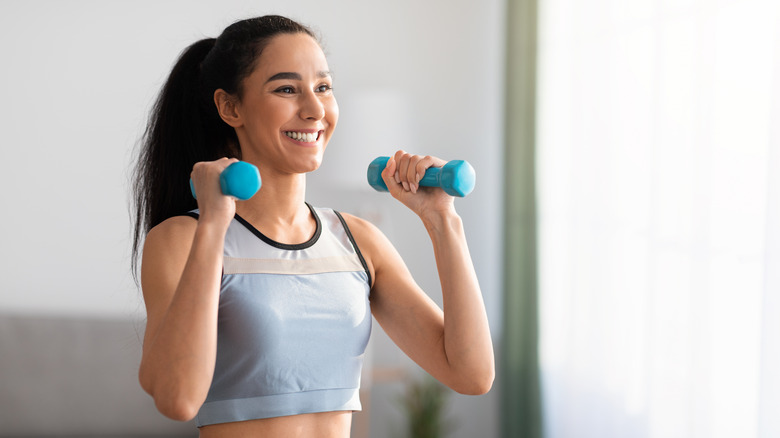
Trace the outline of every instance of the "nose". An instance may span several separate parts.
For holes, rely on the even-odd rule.
[[[300,118],[308,120],[319,120],[325,117],[325,106],[313,90],[302,94],[302,100],[300,110]]]

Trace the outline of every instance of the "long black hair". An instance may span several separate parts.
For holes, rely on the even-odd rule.
[[[136,279],[141,242],[150,229],[171,217],[183,214],[197,206],[189,190],[189,176],[195,163],[227,157],[241,158],[241,151],[235,131],[220,118],[213,97],[216,90],[221,89],[241,100],[243,80],[252,73],[262,51],[273,37],[283,34],[304,33],[317,40],[316,36],[309,28],[286,17],[271,15],[239,21],[227,27],[219,37],[203,39],[186,48],[174,66],[151,111],[134,172],[133,193],[135,220],[132,251],[132,271]]]

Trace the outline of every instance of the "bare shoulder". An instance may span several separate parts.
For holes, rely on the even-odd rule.
[[[142,267],[142,272],[148,265],[147,261],[151,258],[153,259],[161,256],[174,256],[178,253],[189,252],[195,233],[197,226],[197,220],[188,216],[176,216],[166,220],[152,228],[147,235],[144,244]]]
[[[389,290],[393,290],[397,286],[399,281],[408,284],[414,284],[409,271],[395,247],[384,233],[376,226],[369,221],[352,215],[342,214],[368,266],[373,279],[372,295],[376,298],[390,285]]]
[[[387,251],[388,246],[391,246],[385,235],[381,231],[381,230],[369,221],[350,214],[341,213],[367,265],[374,284],[376,284],[377,270],[381,269],[382,258],[375,256]]]
[[[149,299],[149,292],[156,290],[160,284],[170,287],[174,281],[178,281],[178,277],[181,273],[191,248],[197,226],[197,220],[187,216],[177,216],[168,219],[151,229],[145,238],[141,267],[141,279],[142,287],[145,297]]]
[[[145,248],[150,246],[155,247],[161,244],[166,245],[175,244],[178,242],[187,241],[191,242],[194,236],[197,225],[197,220],[189,216],[176,216],[168,219],[157,225],[150,230],[146,237],[145,244]]]
[[[370,239],[374,237],[383,236],[382,232],[372,223],[359,217],[346,213],[340,213],[347,224],[353,236],[357,239]]]
[[[374,259],[372,255],[386,251],[393,246],[388,239],[379,228],[369,221],[350,214],[341,213],[356,243],[366,259]],[[370,263],[372,261],[366,260]]]

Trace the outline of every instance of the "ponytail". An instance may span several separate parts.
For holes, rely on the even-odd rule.
[[[142,237],[152,228],[170,217],[181,215],[197,207],[197,203],[191,194],[188,181],[194,164],[201,161],[209,161],[224,157],[240,157],[237,138],[234,130],[220,119],[211,95],[202,86],[200,76],[201,64],[217,40],[212,38],[199,41],[191,45],[182,53],[161,91],[151,111],[146,131],[142,139],[140,154],[134,177],[135,223],[133,245],[132,272],[136,272]]]
[[[303,25],[282,16],[264,16],[236,22],[224,30],[218,39],[208,38],[192,44],[180,56],[153,106],[142,141],[133,181],[135,216],[131,268],[137,282],[138,257],[143,237],[152,228],[170,217],[182,215],[198,206],[191,194],[188,181],[194,164],[201,161],[211,161],[224,157],[241,159],[240,148],[235,130],[220,118],[213,98],[215,90],[220,89],[241,98],[243,79],[251,74],[264,47],[275,36],[281,34],[305,33],[316,40],[314,33]]]

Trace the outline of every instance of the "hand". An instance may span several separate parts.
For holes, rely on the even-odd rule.
[[[438,215],[454,212],[454,199],[439,188],[425,187],[418,186],[420,181],[429,167],[442,167],[447,161],[435,157],[415,155],[399,150],[389,159],[385,168],[382,173],[382,177],[392,196],[397,199],[413,211],[424,220],[431,215]]]
[[[238,161],[236,158],[222,158],[218,160],[209,162],[199,162],[194,165],[191,176],[197,195],[197,201],[200,212],[200,221],[205,222],[214,221],[227,226],[234,217],[236,208],[235,199],[222,193],[219,178],[221,173],[231,164]]]

